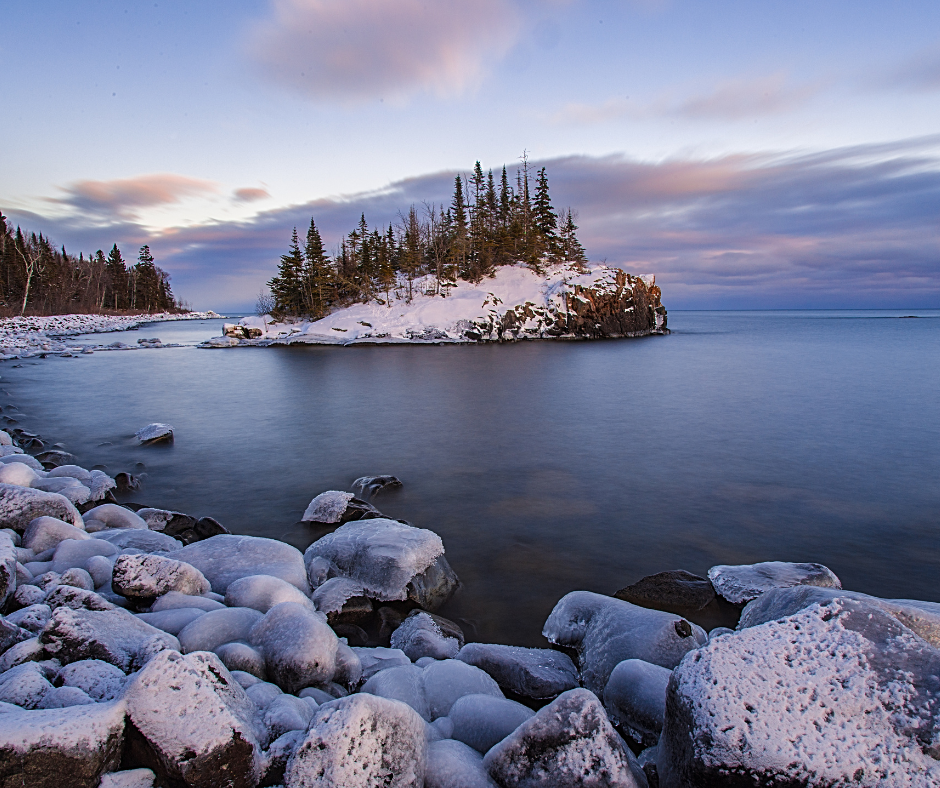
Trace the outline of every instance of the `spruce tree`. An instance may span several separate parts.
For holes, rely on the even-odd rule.
[[[311,218],[304,249],[304,262],[303,285],[305,300],[305,309],[313,319],[319,319],[325,315],[333,297],[333,273],[323,245],[322,239],[313,218]]]
[[[550,198],[548,181],[545,166],[538,171],[535,198],[533,208],[533,224],[538,236],[538,259],[545,259],[549,262],[555,262],[558,257],[557,217],[553,209]]]
[[[278,275],[274,277],[267,283],[275,299],[276,309],[288,315],[301,315],[304,307],[303,288],[304,256],[301,250],[296,226],[293,230],[290,249],[286,255],[281,256]]]
[[[115,243],[107,258],[106,265],[108,288],[108,302],[114,310],[125,308],[127,303],[127,270],[121,253]]]

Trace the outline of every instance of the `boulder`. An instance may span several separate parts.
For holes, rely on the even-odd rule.
[[[458,698],[447,715],[452,724],[451,738],[461,741],[474,749],[482,755],[515,730],[524,722],[534,715],[533,710],[514,701],[489,695],[471,694]]]
[[[427,753],[424,722],[413,710],[403,703],[363,694],[356,694],[326,704],[318,710],[304,739],[295,750],[287,765],[285,779],[286,788],[332,788],[337,785],[346,788],[423,788]]]
[[[147,523],[133,511],[117,504],[107,503],[93,508],[85,512],[81,517],[86,525],[92,521],[96,521],[102,523],[109,528],[128,529],[147,529]]]
[[[284,734],[271,743],[262,756],[260,774],[261,772],[261,786],[270,786],[283,785],[287,764],[295,751],[305,738],[306,731],[293,730]]]
[[[73,567],[62,573],[59,581],[61,585],[66,585],[93,592],[95,588],[94,582],[91,576],[85,569]]]
[[[30,522],[38,517],[45,516],[53,517],[82,528],[82,519],[74,505],[65,497],[56,493],[50,493],[30,488],[7,484],[0,484],[0,524],[22,534]]]
[[[61,477],[59,478],[47,478],[39,479],[31,485],[32,488],[48,492],[61,494],[77,506],[87,503],[91,497],[91,490],[73,477]]]
[[[568,594],[556,604],[543,629],[543,634],[552,644],[577,649],[584,686],[596,694],[602,694],[614,666],[623,660],[637,658],[670,669],[674,668],[686,654],[707,642],[707,635],[701,628],[673,614],[642,608],[620,600],[585,591],[576,591]]]
[[[172,443],[174,438],[173,427],[167,424],[159,423],[152,423],[135,432],[135,436],[141,445],[152,445],[164,443]]]
[[[165,611],[136,614],[137,618],[152,626],[170,634],[178,636],[181,631],[198,618],[206,614],[204,610],[197,608],[175,608]],[[184,652],[199,649],[189,649],[183,648]]]
[[[351,493],[340,491],[328,491],[318,495],[311,500],[302,516],[301,521],[325,526],[332,525],[340,525],[350,522],[365,519],[382,518],[383,514],[370,504],[357,498]]]
[[[47,657],[38,637],[32,637],[14,644],[4,651],[0,657],[0,673],[4,673],[12,668],[25,663],[42,661]]]
[[[357,478],[353,483],[353,488],[359,489],[362,494],[367,494],[373,496],[379,493],[393,489],[397,489],[403,487],[402,483],[397,477],[389,475],[378,475],[374,476],[365,476]]]
[[[484,765],[492,778],[503,788],[595,788],[646,788],[646,781],[641,768],[609,721],[600,702],[594,694],[583,688],[566,692],[520,725],[517,729],[489,750],[484,757]]]
[[[9,484],[27,487],[31,487],[35,482],[43,478],[38,471],[21,462],[0,463],[0,483]]]
[[[672,672],[664,668],[635,658],[619,663],[612,672],[604,691],[603,702],[611,720],[622,728],[634,742],[648,748],[657,744],[661,733],[665,714],[666,690]]]
[[[59,687],[54,687],[48,692],[43,697],[39,707],[44,709],[63,708],[93,704],[96,702],[82,690],[76,687],[64,686]]]
[[[200,571],[191,565],[179,560],[151,554],[139,554],[135,555],[121,555],[115,560],[112,576],[112,588],[117,593],[130,599],[151,599],[171,591],[176,591],[184,594],[199,595],[210,591],[210,584]]]
[[[237,642],[230,642],[217,647],[214,651],[229,670],[233,672],[243,672],[262,680],[267,680],[267,675],[264,658],[261,652],[245,643]]]
[[[52,614],[51,606],[39,603],[28,606],[6,616],[5,620],[0,619],[0,652],[5,651],[9,646],[35,635],[41,631]]]
[[[125,724],[124,706],[120,701],[59,709],[8,712],[0,715],[0,785],[28,788],[96,788],[103,774],[118,767],[121,758]]]
[[[240,578],[228,585],[225,596],[225,604],[234,607],[248,607],[265,613],[272,607],[283,602],[294,602],[312,611],[316,609],[312,601],[295,586],[277,577],[259,574]]]
[[[353,650],[359,658],[362,672],[361,677],[365,682],[378,672],[390,668],[411,665],[411,661],[401,650],[381,647],[368,648],[364,647],[354,647]]]
[[[475,694],[503,698],[503,694],[494,680],[481,670],[462,662],[452,659],[432,662],[423,671],[422,683],[428,706],[430,720],[447,715],[456,701],[467,695]]]
[[[153,770],[161,781],[202,788],[253,788],[258,783],[260,751],[252,722],[255,707],[243,690],[214,654],[196,653],[184,656],[174,651],[165,651],[157,656],[129,682],[124,696],[129,723],[128,760]]]
[[[29,709],[39,708],[46,694],[52,690],[52,686],[44,670],[36,662],[30,661],[12,667],[0,674],[0,701]]]
[[[149,610],[153,612],[158,612],[180,608],[198,608],[205,611],[222,610],[226,607],[223,603],[206,597],[188,595],[173,591],[170,591],[156,600]]]
[[[644,577],[635,583],[616,592],[615,597],[639,606],[669,612],[683,617],[709,630],[720,625],[735,626],[739,609],[717,595],[710,581],[706,578],[681,570],[671,570]]]
[[[571,659],[566,654],[555,650],[477,643],[471,643],[464,646],[455,658],[483,670],[494,679],[503,691],[534,700],[550,699],[579,686],[578,671]]]
[[[412,612],[391,635],[391,648],[399,649],[414,661],[426,656],[441,660],[455,657],[464,643],[463,633],[456,624],[426,611],[417,610]]]
[[[425,720],[431,722],[431,717],[427,699],[424,688],[424,671],[409,661],[407,664],[385,668],[374,673],[361,687],[361,692],[404,703],[414,710]]]
[[[0,610],[5,609],[7,603],[15,593],[17,584],[17,548],[9,534],[0,532]]]
[[[132,548],[145,553],[160,552],[168,552],[182,548],[184,543],[176,539],[156,531],[135,529],[108,529],[94,534],[94,538],[106,541],[119,549]]]
[[[431,742],[428,746],[427,763],[424,788],[499,788],[489,776],[483,765],[483,758],[478,752],[462,742],[450,738]]]
[[[264,618],[258,611],[248,608],[226,608],[205,613],[194,620],[179,632],[178,639],[182,653],[198,651],[212,651],[224,644],[240,640],[247,640],[252,628]]]
[[[316,706],[307,700],[288,694],[282,693],[265,706],[264,710],[258,717],[265,732],[265,744],[273,741],[289,731],[306,731],[314,714]]]
[[[62,686],[67,686],[79,688],[91,698],[98,702],[105,702],[117,699],[122,695],[127,678],[121,670],[112,664],[95,659],[74,662],[60,669],[56,678],[56,683]]]
[[[47,592],[44,603],[53,610],[63,607],[77,610],[106,611],[116,609],[116,606],[97,593],[81,588],[65,585],[60,585],[52,588]]]
[[[841,589],[841,582],[833,572],[822,564],[814,563],[792,563],[775,561],[744,565],[721,565],[713,567],[708,571],[708,577],[717,593],[732,604],[744,604],[758,597],[767,590],[797,586],[814,586]]]
[[[106,541],[94,539],[84,539],[78,540],[66,539],[61,541],[55,549],[52,559],[50,571],[60,574],[71,568],[82,568],[92,556],[103,556],[107,557],[116,556],[119,552],[117,548]]]
[[[37,554],[56,546],[65,539],[80,540],[89,539],[90,535],[80,528],[53,517],[41,516],[31,521],[25,529],[22,540],[23,546],[32,550]]]

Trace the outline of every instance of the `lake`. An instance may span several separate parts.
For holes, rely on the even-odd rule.
[[[189,347],[31,360],[0,366],[3,415],[75,453],[79,465],[146,474],[142,488],[124,499],[218,519],[233,532],[279,538],[304,549],[320,533],[297,521],[312,497],[327,489],[347,489],[358,475],[390,473],[402,478],[404,488],[373,499],[382,512],[439,533],[463,587],[441,613],[461,623],[471,640],[542,646],[541,626],[555,602],[569,590],[584,589],[610,594],[648,574],[679,567],[703,575],[711,565],[774,560],[823,562],[839,575],[845,587],[882,596],[940,600],[940,311],[915,311],[670,312],[670,336],[596,342],[540,342],[471,346],[306,346],[206,350]],[[222,320],[147,325],[139,331],[82,338],[86,343],[154,337],[188,344],[219,334]],[[135,447],[133,431],[155,420],[173,424],[177,434],[172,447]]]

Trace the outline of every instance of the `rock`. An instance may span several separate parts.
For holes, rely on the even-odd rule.
[[[236,642],[230,642],[216,648],[215,652],[228,669],[234,673],[240,671],[262,680],[267,680],[264,657],[258,650],[244,643]]]
[[[98,702],[105,702],[117,699],[123,692],[127,677],[118,667],[103,661],[95,659],[77,661],[65,666],[58,672],[56,680],[60,685],[79,688],[91,698]]]
[[[43,478],[38,472],[27,465],[19,462],[0,463],[0,483],[27,487],[31,487],[35,482]]]
[[[146,522],[149,529],[173,537],[185,531],[193,530],[198,519],[180,512],[155,508],[145,507],[138,510],[137,514]]]
[[[295,693],[305,687],[331,681],[336,671],[336,657],[339,641],[322,616],[294,602],[283,602],[271,608],[251,631],[248,639],[264,657],[267,675],[285,691]]]
[[[574,689],[566,692],[522,724],[512,733],[490,749],[484,757],[484,765],[492,778],[503,788],[544,786],[548,788],[583,788],[604,787],[645,788],[646,780],[634,757],[611,725],[597,697],[586,689]]]
[[[37,554],[51,548],[55,548],[64,539],[81,540],[92,538],[83,529],[53,517],[41,516],[31,521],[24,530],[23,539],[23,546],[30,549]]]
[[[532,710],[517,702],[488,695],[473,694],[460,697],[453,705],[448,715],[452,725],[452,738],[461,741],[474,749],[482,755],[535,714]]]
[[[61,687],[53,687],[50,691],[45,694],[39,707],[44,709],[63,708],[93,704],[96,702],[78,687],[63,686]]]
[[[294,547],[276,540],[258,537],[227,535],[214,536],[170,553],[169,557],[189,563],[199,569],[209,581],[214,592],[224,595],[229,584],[243,577],[262,574],[277,577],[295,586],[305,594],[309,593],[303,555]]]
[[[29,711],[16,711],[0,714],[0,785],[9,786],[71,788],[95,788],[104,773],[117,767],[121,757],[125,720],[123,703],[115,702],[60,709]]]
[[[629,659],[618,664],[612,672],[604,691],[603,702],[611,720],[622,727],[636,743],[646,747],[654,746],[659,740],[665,714],[666,690],[671,674],[666,668],[636,659]]]
[[[305,700],[292,695],[281,694],[267,705],[260,716],[260,720],[267,734],[267,742],[273,741],[289,731],[306,731],[314,714],[315,706]]]
[[[763,562],[750,565],[725,566],[721,565],[713,567],[708,571],[708,576],[717,593],[733,604],[744,604],[756,598],[769,589],[799,586],[814,586],[841,589],[841,583],[836,575],[822,564],[812,563]]]
[[[172,443],[174,438],[173,427],[169,425],[161,423],[152,423],[135,432],[135,436],[142,445],[152,445],[164,443]]]
[[[423,670],[422,682],[431,720],[449,714],[451,708],[458,699],[467,695],[476,694],[487,695],[498,698],[503,698],[503,694],[494,680],[481,670],[460,661],[449,659],[432,663]]]
[[[45,695],[52,690],[52,686],[41,667],[34,662],[28,662],[14,666],[0,675],[0,701],[29,709],[39,708]]]
[[[108,528],[127,529],[147,529],[147,524],[141,517],[129,509],[116,504],[106,503],[93,508],[84,513],[82,517],[86,525],[92,520],[104,523]]]
[[[428,746],[427,764],[424,788],[498,788],[484,768],[482,756],[464,743],[450,738],[432,742]]]
[[[301,522],[308,522],[320,525],[340,525],[353,521],[383,517],[382,513],[370,504],[357,498],[351,493],[339,491],[328,491],[318,495],[311,500],[301,518]]]
[[[477,643],[471,643],[464,646],[455,658],[483,670],[494,679],[503,691],[534,700],[550,699],[579,686],[577,668],[565,653],[549,649],[540,649]]]
[[[46,594],[45,603],[53,610],[64,607],[74,610],[106,611],[116,609],[116,606],[97,593],[81,588],[65,585],[60,585],[53,588]]]
[[[68,477],[48,478],[37,480],[31,487],[44,491],[61,494],[77,506],[87,503],[91,497],[91,490],[76,479]]]
[[[353,483],[353,487],[359,489],[362,494],[366,494],[373,496],[381,492],[399,488],[403,486],[401,481],[394,476],[388,475],[378,475],[376,476],[365,476],[357,478]]]
[[[246,693],[259,709],[264,709],[278,697],[285,693],[277,685],[267,682],[261,681],[251,685],[246,689]]]
[[[0,532],[0,610],[5,609],[8,602],[13,596],[16,590],[17,582],[17,548],[9,534]]]
[[[358,582],[346,577],[332,577],[321,584],[313,591],[312,600],[317,610],[325,614],[331,623],[335,623],[341,620],[346,622],[369,616],[373,609],[373,605],[366,595],[366,589]]]
[[[48,468],[52,468],[73,463],[75,459],[74,455],[62,450],[56,449],[52,449],[41,452],[35,455],[35,458],[41,463]]]
[[[407,587],[408,599],[424,609],[431,611],[439,609],[454,593],[459,587],[460,583],[456,574],[450,566],[445,557],[441,555],[423,572],[415,576]]]
[[[31,521],[38,517],[50,516],[82,528],[82,519],[74,505],[65,497],[56,493],[50,493],[10,484],[0,484],[0,523],[20,533],[24,531]]]
[[[313,602],[296,587],[279,578],[268,575],[253,575],[241,578],[228,585],[225,596],[225,604],[231,607],[248,607],[265,613],[272,607],[282,602],[295,602],[312,611],[316,609]]]
[[[612,670],[622,660],[636,658],[670,669],[674,668],[686,654],[707,642],[707,636],[702,629],[673,614],[642,608],[620,600],[585,591],[576,591],[568,594],[556,604],[543,629],[543,634],[552,644],[573,648],[578,652],[584,686],[596,694],[602,693]]]
[[[153,770],[161,781],[182,783],[195,788],[254,788],[258,780],[260,751],[252,722],[255,707],[243,690],[214,654],[198,653],[184,656],[174,651],[165,651],[157,656],[129,682],[125,695],[129,728],[128,750],[132,761]]]
[[[44,649],[40,643],[38,637],[33,637],[10,646],[0,657],[0,673],[4,673],[16,666],[30,662],[38,662],[44,660],[46,656]]]
[[[63,572],[59,579],[60,584],[74,587],[93,592],[95,588],[94,582],[91,576],[86,570],[79,568],[71,568]]]
[[[38,472],[45,473],[42,464],[32,456],[24,454],[21,450],[14,449],[15,454],[9,455],[4,452],[0,453],[0,464],[19,463],[25,464],[30,468]]]
[[[183,543],[178,540],[164,534],[149,530],[129,529],[109,529],[95,533],[93,538],[105,540],[119,549],[132,548],[139,550],[145,553],[174,551],[183,547]]]
[[[180,650],[184,653],[199,651],[212,651],[221,645],[235,641],[246,641],[252,628],[264,618],[260,612],[247,608],[225,608],[225,609],[208,612],[195,619],[179,633]]]
[[[432,720],[424,687],[424,671],[410,662],[405,665],[387,668],[374,673],[363,685],[360,692],[402,702],[406,704],[417,712],[423,719],[428,721]]]
[[[125,672],[141,668],[156,654],[166,649],[179,649],[179,643],[176,638],[139,620],[132,614],[119,608],[104,611],[84,610],[73,610],[67,607],[58,607],[40,636],[39,641],[46,653],[65,664],[88,659],[100,659],[116,666]]]
[[[45,599],[45,591],[34,585],[25,585],[17,588],[13,598],[15,603],[23,607],[43,603]]]
[[[66,539],[58,544],[52,557],[51,571],[60,574],[71,568],[82,568],[91,557],[96,555],[108,557],[118,555],[118,549],[106,541],[91,539],[80,540]]]
[[[206,614],[204,610],[197,608],[175,608],[165,611],[136,614],[137,618],[152,626],[173,635],[178,635],[186,627],[196,619]],[[184,648],[184,652],[198,649],[188,649]]]
[[[267,786],[283,785],[286,768],[290,758],[305,738],[306,731],[295,730],[286,733],[276,739],[263,754],[261,762],[261,786]]]
[[[721,637],[689,656],[676,668],[668,686],[665,720],[657,763],[662,788],[718,785],[782,785],[818,788],[837,785],[910,787],[940,784],[940,722],[935,715],[940,669],[940,653],[874,604],[853,599],[838,598],[812,606],[790,617],[741,630],[733,636]]]
[[[352,649],[359,658],[362,671],[362,680],[366,681],[379,672],[389,668],[401,666],[410,666],[411,662],[402,650],[381,647],[369,648],[357,647]]]
[[[412,612],[391,635],[391,648],[402,650],[413,662],[426,656],[441,660],[455,657],[462,646],[464,640],[463,633],[456,624],[426,611],[417,610]]]
[[[4,651],[12,645],[35,635],[42,630],[52,614],[51,608],[45,604],[33,604],[8,615],[5,620],[0,620],[0,652]]]
[[[346,788],[423,788],[427,753],[423,721],[410,707],[395,701],[362,694],[357,694],[327,704],[319,709],[303,742],[297,747],[286,768],[285,785],[289,788],[305,788],[342,786]]]
[[[635,583],[616,592],[615,597],[639,606],[669,612],[683,617],[709,630],[720,625],[734,626],[737,621],[738,610],[716,594],[711,582],[707,579],[682,570],[671,570],[645,577]]]
[[[154,788],[154,784],[155,776],[153,770],[141,768],[108,773],[102,776],[99,788]]]
[[[210,591],[210,583],[198,569],[187,563],[159,555],[138,554],[140,555],[119,555],[114,564],[112,578],[112,586],[115,592],[130,599],[151,599],[171,591],[176,591],[184,594],[199,595]]]
[[[222,610],[226,607],[223,603],[205,597],[188,595],[173,591],[171,591],[157,599],[151,607],[150,612],[159,612],[167,610],[182,608],[198,608],[207,611]]]

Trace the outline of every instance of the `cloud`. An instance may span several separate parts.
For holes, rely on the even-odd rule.
[[[257,201],[270,198],[270,194],[266,189],[247,187],[236,189],[233,194],[233,199],[237,202],[245,203]]]
[[[53,201],[70,206],[82,212],[99,216],[110,216],[132,218],[136,216],[138,209],[180,202],[183,198],[203,195],[217,191],[218,185],[209,181],[168,173],[140,175],[134,178],[103,181],[88,180],[76,182],[62,189],[66,193],[65,197],[52,199]]]
[[[522,17],[516,4],[508,0],[343,0],[272,0],[270,16],[251,32],[248,45],[249,55],[269,79],[309,98],[348,102],[384,98],[400,100],[421,91],[443,96],[458,94],[477,82],[486,71],[487,65],[507,52],[521,29]]]
[[[886,89],[901,89],[919,92],[933,92],[940,91],[940,53],[934,52],[921,54],[911,59],[886,77],[878,80],[879,86]]]

